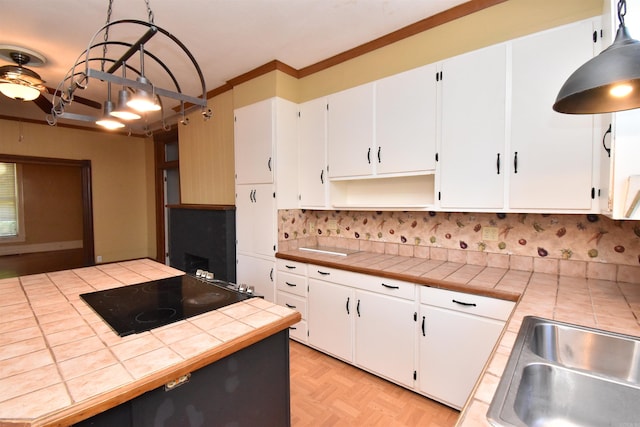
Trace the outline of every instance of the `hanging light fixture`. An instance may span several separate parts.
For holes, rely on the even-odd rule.
[[[167,122],[176,122],[184,118],[187,111],[199,107],[204,120],[209,119],[213,112],[208,108],[206,86],[202,72],[196,60],[183,43],[169,32],[154,24],[152,12],[148,0],[144,0],[147,8],[148,22],[132,19],[111,20],[111,15],[113,0],[108,0],[107,22],[92,37],[86,50],[82,52],[54,93],[52,103],[51,113],[47,118],[49,125],[56,125],[58,118],[93,122],[102,125],[122,127],[123,123],[113,119],[130,120],[141,118],[141,113],[161,111],[160,119],[150,126],[147,122],[157,116],[147,115],[137,130],[135,121],[129,125],[134,132],[138,130],[148,133],[152,127],[168,129]],[[73,100],[75,91],[87,89],[92,82],[107,82],[109,86],[108,98],[104,105],[104,116],[100,120],[88,115],[75,114],[67,111]],[[202,94],[194,96],[183,93],[180,83],[168,66],[157,56],[150,52],[145,44],[158,35],[162,37],[158,45],[151,45],[159,47],[173,59],[176,53],[185,57],[184,63],[192,65],[198,75],[186,77],[188,84],[199,80]],[[179,102],[179,105],[166,110],[181,111],[166,118],[162,98],[169,98]],[[117,104],[115,108],[111,98],[110,83],[123,87],[118,91]],[[139,52],[140,56],[139,68],[126,63],[134,55]],[[170,81],[174,87],[169,89],[152,83],[153,79],[157,82]],[[120,40],[111,40],[108,34],[112,28],[115,34],[127,36]],[[127,68],[138,75],[135,79],[127,78],[126,73]],[[145,65],[151,65],[151,78],[145,71]],[[119,57],[110,57],[111,52],[119,52]],[[96,62],[100,62],[100,68],[92,67]],[[118,71],[122,67],[122,77]]]
[[[9,56],[18,65],[7,65],[0,67],[0,92],[6,96],[13,99],[25,101],[32,101],[39,97],[44,87],[44,82],[37,73],[23,66],[31,61],[31,57],[27,53],[16,51],[12,51]],[[44,64],[44,58],[40,61]],[[41,59],[37,58],[38,62]]]
[[[112,113],[114,108],[113,102],[111,100],[111,82],[106,83],[108,88],[107,93],[107,99],[104,104],[104,109],[103,116],[94,123],[105,128],[109,130],[113,130],[121,128],[125,126],[124,124],[116,120],[112,117]]]
[[[640,43],[631,37],[625,25],[624,19],[626,14],[626,0],[619,0],[617,8],[617,14],[620,24],[613,44],[576,70],[568,79],[562,87],[553,106],[554,110],[561,113],[576,114],[594,114],[628,110],[640,107]]]
[[[136,120],[141,118],[141,115],[136,112],[131,108],[127,105],[130,100],[130,93],[124,85],[118,92],[118,98],[116,108],[112,111],[111,111],[110,115],[120,119],[128,121],[131,120]],[[123,79],[126,79],[126,63],[123,63],[122,67],[123,71]]]

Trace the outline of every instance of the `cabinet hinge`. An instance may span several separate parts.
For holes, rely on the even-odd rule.
[[[299,118],[301,117],[301,113],[302,112],[298,111],[298,114],[297,114]]]
[[[329,105],[327,102],[326,107],[327,112],[329,109]]]
[[[596,31],[594,31],[592,36],[594,44],[595,43],[597,42],[598,32]]]
[[[413,318],[415,323],[416,320],[417,322],[417,312],[414,312]]]
[[[438,162],[439,160],[439,153],[435,153],[435,161]]]
[[[273,198],[276,198],[276,192],[273,192]]]
[[[595,187],[592,187],[591,192],[591,199],[595,199]]]
[[[438,200],[441,200],[441,192],[438,192]]]
[[[414,370],[413,375],[413,379],[416,380],[417,380],[417,371]]]
[[[237,122],[237,116],[234,116],[234,122]]]

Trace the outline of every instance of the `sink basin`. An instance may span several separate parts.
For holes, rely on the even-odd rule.
[[[578,369],[614,377],[618,379],[640,384],[640,343],[637,339],[633,339],[590,330],[546,322],[535,325],[530,342],[531,350],[537,355],[549,361],[566,367]]]
[[[635,425],[640,419],[640,362],[640,338],[529,316],[524,319],[505,369],[487,414],[488,419],[493,426],[561,426],[565,427],[582,426],[606,426]]]

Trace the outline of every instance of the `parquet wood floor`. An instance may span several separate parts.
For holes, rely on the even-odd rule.
[[[454,425],[459,415],[458,411],[419,395],[294,341],[291,341],[290,350],[291,392],[291,415],[293,427],[325,426],[436,427],[449,427]]]

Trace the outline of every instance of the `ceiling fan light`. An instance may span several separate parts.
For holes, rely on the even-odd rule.
[[[628,110],[640,107],[640,43],[631,37],[625,26],[621,24],[618,29],[614,43],[598,55],[581,66],[569,77],[560,90],[553,108],[556,112],[572,114],[594,114]],[[618,92],[624,87],[624,92]]]
[[[141,115],[136,113],[132,108],[127,105],[130,100],[129,92],[125,89],[121,89],[118,93],[118,101],[117,106],[115,110],[111,111],[110,115],[123,120],[136,120],[141,118]]]
[[[108,130],[113,130],[121,128],[125,126],[124,124],[118,121],[111,117],[111,113],[113,110],[113,105],[112,101],[108,100],[104,102],[104,113],[102,117],[95,122],[98,125]]]
[[[6,96],[13,99],[24,101],[31,101],[39,97],[41,92],[38,88],[20,84],[7,82],[2,82],[4,83],[0,83],[0,92]]]

